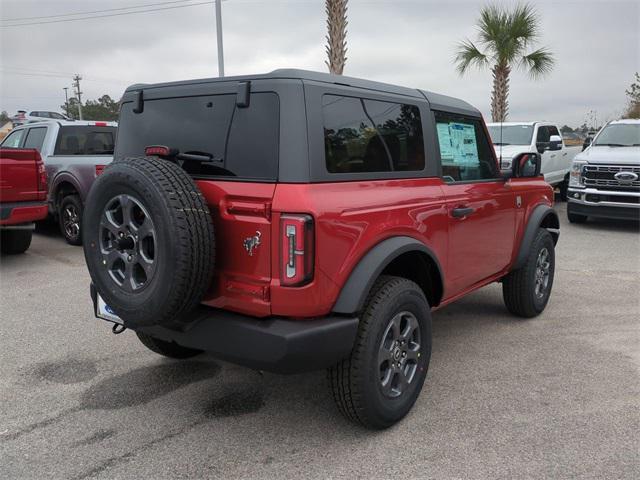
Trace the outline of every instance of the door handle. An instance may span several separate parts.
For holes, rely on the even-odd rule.
[[[462,218],[467,216],[471,214],[475,211],[475,209],[471,207],[457,207],[459,208],[454,208],[451,212],[453,217],[456,218]]]

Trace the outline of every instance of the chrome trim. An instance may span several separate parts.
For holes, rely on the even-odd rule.
[[[640,197],[640,192],[636,190],[630,191],[616,191],[602,190],[594,188],[583,188],[569,187],[567,191],[571,192],[583,194],[598,194],[602,195],[623,196],[633,196]]]

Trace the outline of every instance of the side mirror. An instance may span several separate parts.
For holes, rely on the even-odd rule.
[[[539,153],[529,152],[521,153],[513,158],[512,169],[512,178],[524,178],[537,177],[540,175],[541,167],[541,157]]]
[[[582,151],[583,151],[590,146],[593,140],[593,138],[589,136],[585,138],[585,139],[582,146]]]
[[[549,145],[549,149],[550,151],[554,151],[561,150],[562,146],[562,138],[558,135],[551,135],[550,138]]]

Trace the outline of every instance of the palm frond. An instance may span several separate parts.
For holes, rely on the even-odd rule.
[[[482,8],[480,12],[480,18],[477,24],[480,42],[487,45],[499,43],[503,35],[508,16],[505,10],[496,4],[491,4]]]
[[[534,78],[539,78],[551,72],[555,64],[555,60],[553,54],[547,49],[543,47],[530,53],[522,57],[519,63],[519,65],[523,68]]]
[[[456,68],[459,74],[462,75],[466,72],[473,66],[480,68],[484,66],[488,65],[488,58],[486,54],[482,53],[476,45],[468,39],[459,43],[455,58]]]
[[[539,35],[539,19],[533,7],[530,4],[526,3],[516,6],[509,16],[509,20],[507,24],[508,35],[512,38],[519,40],[523,47],[536,39]]]

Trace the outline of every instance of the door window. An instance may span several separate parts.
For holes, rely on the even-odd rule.
[[[486,180],[498,178],[497,165],[493,154],[491,145],[486,135],[480,119],[443,112],[435,112],[437,135],[441,160],[443,180],[448,183]]]
[[[549,127],[545,126],[541,126],[538,128],[537,139],[537,143],[548,143],[550,140],[550,134]]]
[[[1,146],[4,148],[19,148],[22,138],[24,134],[24,130],[18,130],[13,132],[12,132],[6,137]]]
[[[31,128],[28,132],[25,140],[23,148],[34,148],[41,152],[47,129],[45,128]]]

